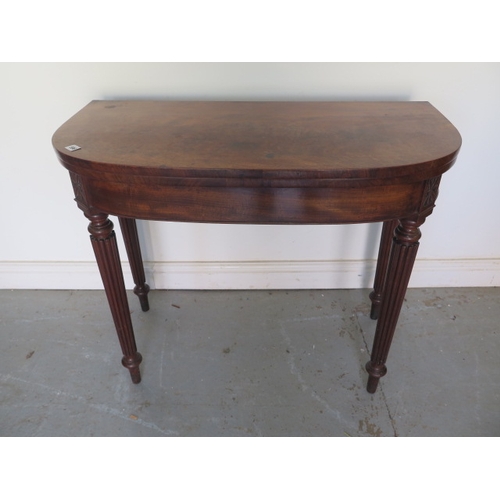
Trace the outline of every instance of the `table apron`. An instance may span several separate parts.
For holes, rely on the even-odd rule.
[[[172,185],[144,186],[139,184],[103,181],[88,177],[85,181],[86,204],[95,212],[140,219],[188,222],[269,224],[332,224],[374,222],[410,216],[419,212],[424,191],[425,182],[392,185],[390,184],[360,187],[257,187],[184,186]]]

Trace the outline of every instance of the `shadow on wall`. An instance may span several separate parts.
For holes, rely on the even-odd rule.
[[[216,243],[210,234],[210,227],[200,232],[194,223],[189,245],[195,244],[197,248],[202,249],[202,253],[197,261],[176,261],[165,260],[165,248],[160,251],[155,247],[159,244],[158,232],[163,224],[151,223],[140,219],[137,224],[139,238],[149,284],[154,289],[171,288],[164,283],[171,269],[176,274],[182,269],[190,274],[185,289],[204,289],[205,278],[193,278],[201,269],[203,273],[212,274],[210,289],[221,287],[225,289],[223,274],[229,272],[243,273],[247,275],[236,288],[269,288],[255,274],[250,279],[247,273],[270,273],[275,277],[284,272],[290,274],[289,279],[278,278],[278,283],[287,283],[286,288],[318,288],[317,282],[325,283],[319,288],[352,288],[354,283],[356,288],[372,288],[380,238],[382,223],[364,224],[366,231],[361,239],[355,225],[323,225],[326,232],[334,232],[329,243],[335,243],[334,248],[329,244],[325,250],[332,255],[331,259],[324,257],[325,251],[314,261],[314,255],[308,260],[286,259],[286,247],[284,251],[285,257],[281,260],[267,260],[261,257],[267,248],[270,255],[277,255],[273,245],[280,245],[275,241],[266,240],[266,233],[259,233],[259,226],[247,224],[250,237],[260,239],[264,247],[264,252],[259,252],[260,257],[241,260],[226,259],[215,261],[208,257],[203,257],[203,248],[209,248],[212,244],[216,246],[207,251],[212,254],[218,245],[225,245],[218,234]],[[323,244],[317,235],[308,242],[314,249]],[[349,252],[357,246],[364,250],[356,253],[357,259],[349,259]],[[304,273],[309,274],[308,285],[299,286]],[[248,281],[262,284],[254,286],[242,284]],[[297,280],[296,286],[289,284],[295,275]],[[227,289],[234,289],[230,283]],[[276,226],[276,232],[281,228]],[[115,223],[115,228],[120,229]]]
[[[182,100],[193,101],[207,100],[208,101],[246,101],[250,102],[255,101],[285,101],[324,102],[333,102],[337,101],[352,102],[360,102],[381,101],[385,102],[396,101],[411,101],[410,94],[395,94],[391,93],[385,94],[380,93],[376,94],[362,94],[358,95],[348,94],[324,95],[319,95],[309,96],[300,94],[296,95],[268,94],[256,97],[255,95],[242,93],[229,97],[225,94],[221,95],[214,93],[202,95],[198,93],[158,94],[154,95],[148,94],[122,94],[104,95],[94,98],[97,100],[117,100],[178,101]]]

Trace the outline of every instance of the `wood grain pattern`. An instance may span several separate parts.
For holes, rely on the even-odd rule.
[[[427,102],[180,102],[158,101],[93,101],[57,131],[53,139],[54,147],[64,162],[71,165],[77,162],[103,171],[174,177],[279,178],[283,179],[304,178],[393,178],[406,175],[428,178],[442,174],[453,160],[461,141],[453,125]],[[71,144],[77,144],[82,148],[71,153],[63,148]]]

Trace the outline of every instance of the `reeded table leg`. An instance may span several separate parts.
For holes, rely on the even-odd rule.
[[[88,228],[91,235],[91,240],[109,304],[123,354],[122,365],[129,369],[133,383],[139,383],[141,379],[139,368],[142,357],[137,351],[123,277],[115,234],[112,223],[106,214],[86,215],[91,221]]]
[[[376,269],[376,273],[374,283],[374,288],[369,297],[372,302],[370,317],[375,320],[378,319],[382,302],[385,279],[386,279],[391,246],[395,230],[398,225],[398,219],[394,220],[386,221],[383,224]]]
[[[119,217],[119,221],[132,273],[133,279],[135,284],[134,293],[138,296],[142,310],[143,311],[149,311],[148,293],[150,288],[146,283],[144,268],[137,231],[136,220],[134,219]]]
[[[366,366],[369,376],[367,387],[368,392],[374,393],[378,385],[379,379],[386,374],[387,370],[385,365],[392,340],[405,295],[418,248],[421,234],[419,228],[419,222],[402,219],[395,231],[390,254],[382,302],[372,350],[371,359]]]

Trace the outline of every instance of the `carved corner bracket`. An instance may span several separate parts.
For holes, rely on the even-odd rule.
[[[439,187],[441,179],[441,175],[436,177],[432,178],[425,181],[422,199],[422,203],[419,212],[420,217],[425,218],[431,214],[435,206],[435,203],[439,193]]]
[[[81,175],[75,173],[71,171],[69,172],[75,196],[74,200],[75,200],[79,208],[86,214],[93,214],[92,206],[90,200],[90,196],[85,184],[84,180]]]

